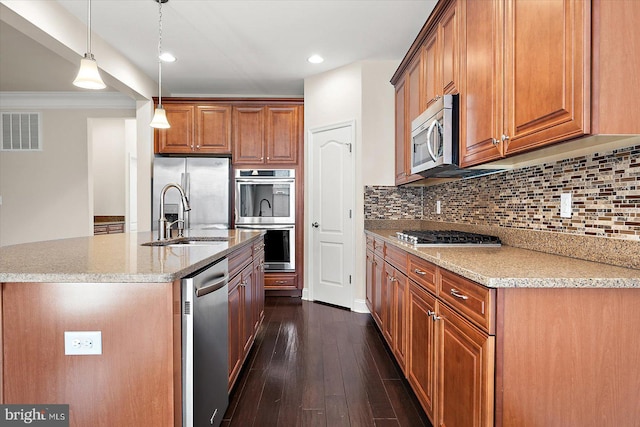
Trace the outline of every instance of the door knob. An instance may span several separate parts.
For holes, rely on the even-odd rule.
[[[317,228],[319,227],[319,223],[318,222],[314,222],[313,224],[312,222],[312,227]]]

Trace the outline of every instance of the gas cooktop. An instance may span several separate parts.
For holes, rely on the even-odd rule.
[[[495,236],[485,235],[473,233],[448,230],[405,230],[396,234],[397,238],[405,242],[410,243],[418,247],[443,246],[449,247],[454,246],[483,246],[496,247],[501,246],[501,242],[499,238]]]

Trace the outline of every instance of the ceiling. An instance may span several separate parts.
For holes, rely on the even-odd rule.
[[[434,7],[437,0],[171,0],[162,7],[163,51],[171,52],[178,58],[177,62],[163,64],[162,73],[163,92],[176,96],[218,95],[237,96],[302,96],[305,78],[358,61],[369,60],[401,60]],[[158,3],[154,0],[92,0],[92,31],[119,51],[153,80],[157,81]],[[0,22],[0,91],[76,91],[71,84],[77,70],[77,65],[53,53],[5,23]],[[55,0],[83,23],[87,21],[87,2],[82,0]],[[321,54],[326,60],[318,65],[308,63],[307,58],[313,54]],[[100,52],[93,49],[94,56],[100,66]]]

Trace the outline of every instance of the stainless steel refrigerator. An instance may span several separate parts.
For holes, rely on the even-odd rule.
[[[170,188],[165,195],[165,215],[170,222],[180,219],[185,220],[185,229],[204,229],[229,228],[230,222],[230,163],[228,158],[172,157],[155,157],[154,162],[152,184],[152,229],[157,230],[160,207],[160,195],[164,186],[169,183],[174,183],[182,186],[189,200],[191,208],[189,212],[183,213],[179,192],[174,188]]]

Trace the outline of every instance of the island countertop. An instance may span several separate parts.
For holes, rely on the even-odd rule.
[[[224,241],[209,242],[205,245],[158,246],[143,246],[142,243],[153,242],[156,238],[155,233],[149,232],[110,234],[39,242],[0,247],[0,282],[41,282],[74,283],[109,282],[117,283],[132,282],[166,283],[182,278],[225,256],[239,247],[250,244],[265,233],[261,231],[241,230],[192,230],[191,236],[228,239]]]
[[[395,236],[396,229],[365,230],[370,236],[383,239],[386,243],[399,247],[407,252],[466,278],[491,288],[640,288],[640,270],[616,266],[503,245],[499,247],[418,247],[399,241]]]

